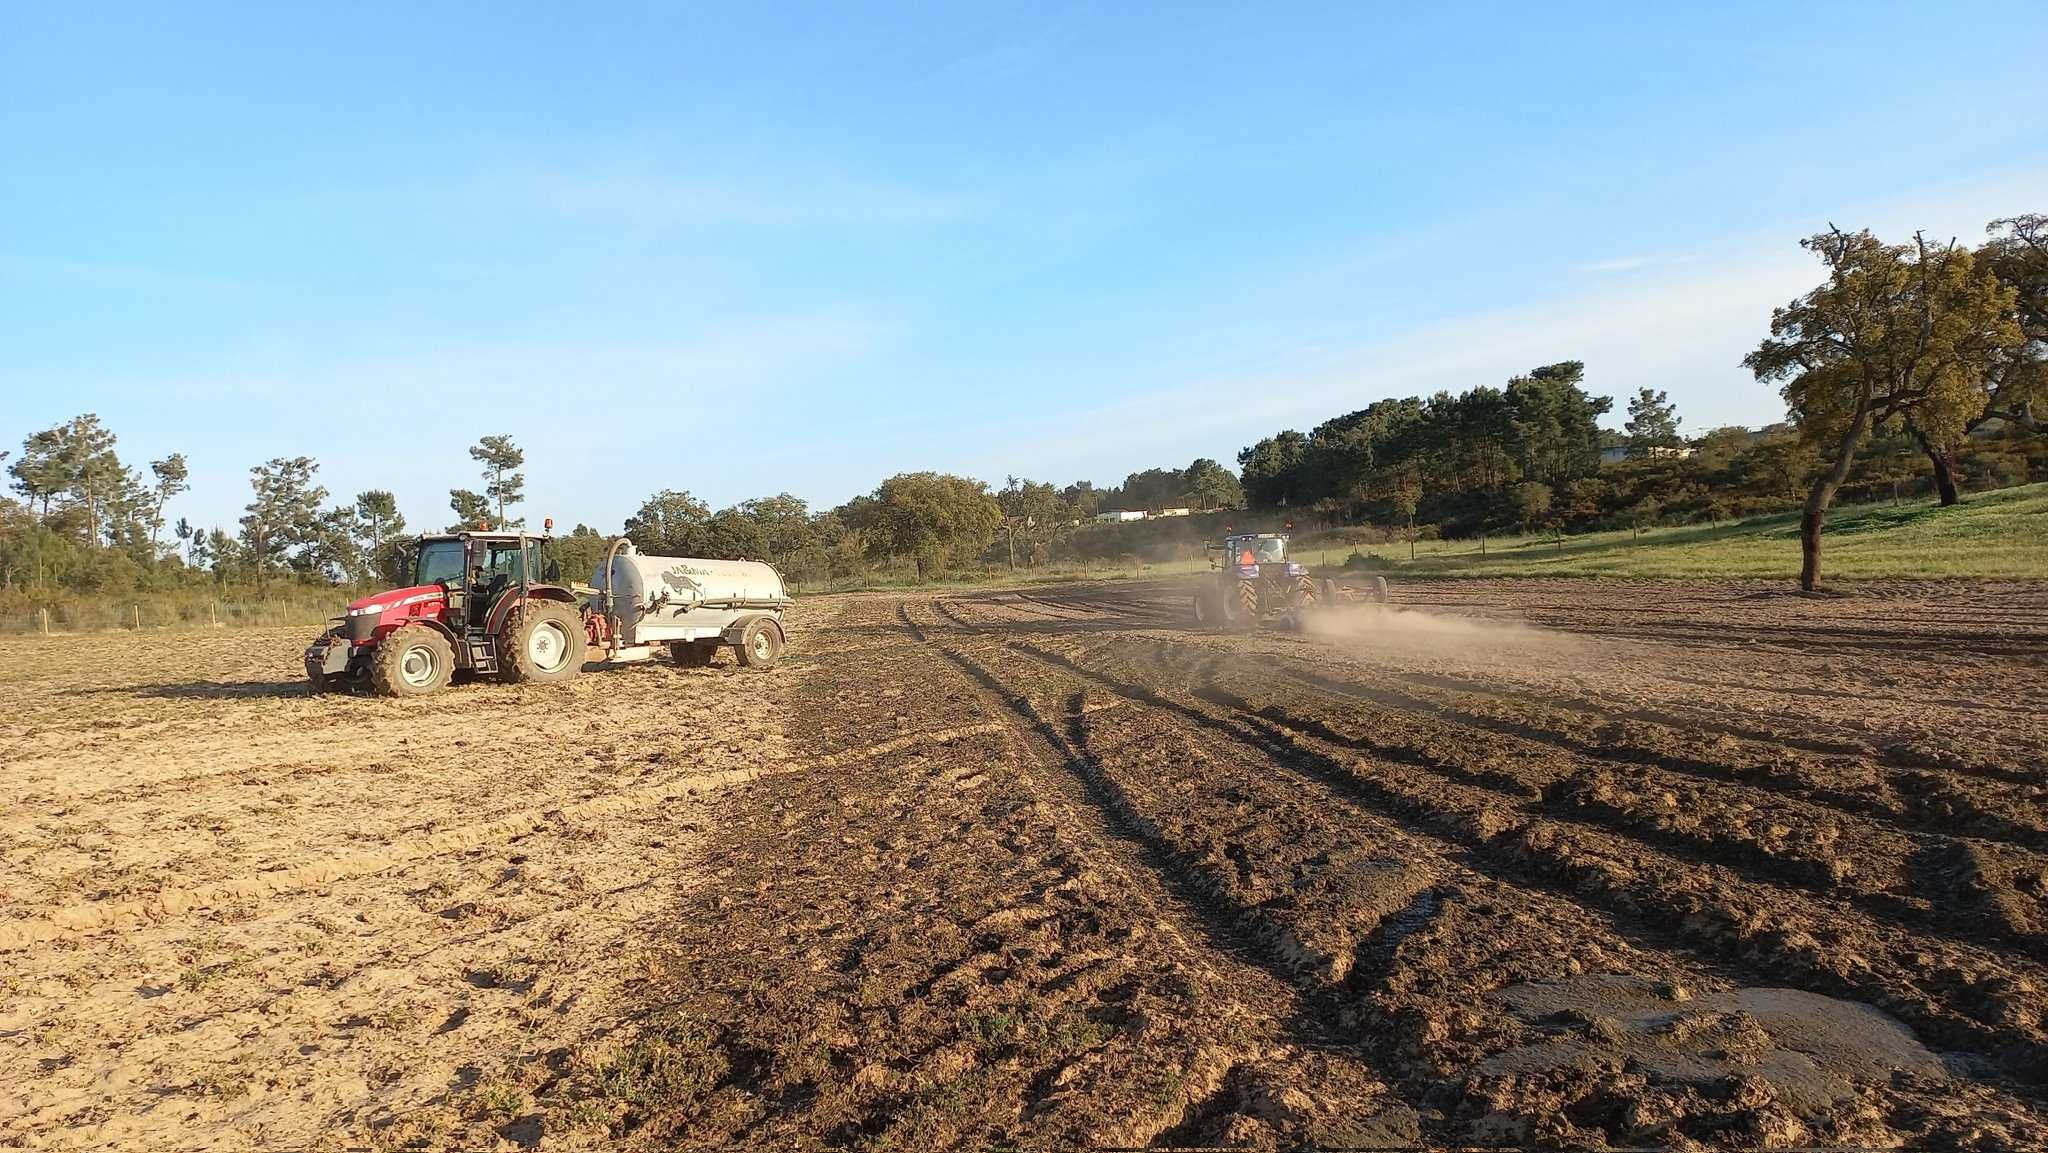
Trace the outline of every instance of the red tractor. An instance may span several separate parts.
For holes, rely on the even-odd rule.
[[[573,591],[559,580],[558,566],[543,560],[543,549],[549,538],[518,532],[479,531],[418,537],[409,559],[410,584],[355,601],[303,655],[306,669],[316,693],[332,680],[347,678],[367,683],[372,690],[386,696],[414,696],[440,690],[457,674],[495,675],[512,682],[558,682],[574,677],[584,664],[588,631]]]

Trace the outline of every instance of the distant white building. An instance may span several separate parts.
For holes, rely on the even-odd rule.
[[[1151,514],[1156,517],[1181,517],[1190,516],[1192,512],[1191,508],[1181,507],[1163,509]]]
[[[1685,459],[1691,457],[1696,451],[1691,445],[1673,446],[1651,446],[1645,450],[1644,455],[1650,459]],[[1631,449],[1627,446],[1612,446],[1601,450],[1600,463],[1604,465],[1622,462],[1630,457]]]
[[[1094,519],[1099,522],[1124,522],[1145,520],[1148,514],[1144,511],[1134,511],[1117,510],[1096,513]]]

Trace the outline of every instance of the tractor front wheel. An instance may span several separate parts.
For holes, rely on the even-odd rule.
[[[515,610],[500,639],[500,666],[504,679],[513,682],[554,683],[574,678],[585,661],[587,638],[581,619],[572,607],[560,601],[528,600]]]
[[[368,665],[368,677],[372,690],[382,696],[401,697],[424,695],[446,687],[454,671],[455,659],[453,647],[442,633],[429,625],[413,624],[396,628],[378,643]]]
[[[1308,576],[1304,575],[1296,579],[1294,594],[1294,607],[1301,608],[1313,606],[1320,598],[1317,583]]]

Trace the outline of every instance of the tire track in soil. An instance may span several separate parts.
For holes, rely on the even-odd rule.
[[[1488,854],[1483,844],[1473,845],[1471,838],[1454,836],[1438,841],[1436,835],[1444,832],[1440,822],[1422,822],[1431,832],[1422,832],[1411,825],[1415,815],[1397,807],[1375,806],[1370,810],[1400,821],[1403,826],[1397,836],[1418,837],[1434,843],[1436,857],[1455,856],[1473,861],[1489,883],[1506,885],[1516,903],[1541,905],[1547,895],[1554,894],[1576,902],[1578,910],[1599,919],[1604,915],[1584,906],[1584,897],[1567,878],[1549,878],[1522,866],[1504,867],[1504,863]],[[1184,721],[1222,732],[1283,769],[1296,770],[1281,774],[1318,793],[1321,807],[1330,812],[1343,811],[1356,803],[1356,790],[1346,787],[1350,783],[1327,774],[1301,771],[1301,757],[1283,741],[1274,739],[1273,734],[1259,734],[1251,724],[1243,731],[1234,731],[1228,722],[1187,710],[1138,686],[1111,683],[1110,690],[1135,705],[1156,707],[1157,711],[1178,712]],[[1608,913],[1621,919],[1604,923],[1621,927],[1623,936],[1643,942],[1664,955],[1664,963],[1657,967],[1668,973],[1684,967],[1675,958],[1695,952],[1683,943],[1690,937],[1696,945],[1697,938],[1668,924],[1659,924],[1656,918],[1645,919],[1639,911],[1625,906],[1614,908],[1596,901]],[[1099,675],[1061,665],[1032,650],[1029,643],[991,637],[972,648],[978,659],[1001,661],[1006,654],[1030,657],[1079,679],[1104,681]],[[1105,803],[1132,815],[1133,821],[1146,822],[1142,807],[1133,803],[1127,795],[1109,791]],[[1384,944],[1360,946],[1357,973],[1374,972]],[[1400,923],[1403,917],[1413,917],[1415,905],[1409,910],[1382,921],[1390,921],[1388,933],[1394,937],[1397,951],[1409,928]],[[1118,710],[1098,708],[1084,711],[1090,723],[1106,723],[1119,716]],[[1288,954],[1286,929],[1275,926],[1264,935],[1269,944],[1278,942],[1281,954]],[[1014,674],[994,675],[993,692],[1015,693]],[[956,611],[946,613],[963,631],[980,632],[984,627]],[[1715,965],[1733,964],[1735,972],[1756,970],[1741,958],[1723,956]],[[1465,1085],[1467,1103],[1475,1094],[1484,1100],[1488,1091],[1483,1077],[1476,1090],[1471,1082]],[[1927,1108],[1927,1097],[1919,1096],[1916,1104],[1895,1105],[1902,1113]],[[1271,910],[1254,905],[1247,906],[1247,918],[1255,922]],[[1455,1092],[1448,1096],[1438,1093],[1436,1101],[1457,1108],[1459,1098]],[[1207,886],[1211,891],[1229,889],[1228,881],[1211,877]],[[1089,744],[1075,740],[1076,749],[1085,756],[1094,756]],[[1154,730],[1170,728],[1147,713],[1147,724]],[[1589,936],[1599,936],[1599,929],[1572,935],[1574,944]],[[1994,1103],[1985,1106],[1993,1112],[2006,1111],[2010,1107]],[[1411,1089],[1417,1082],[1417,1076],[1426,1084],[1429,1076],[1416,1075],[1407,1079]],[[1076,725],[1084,710],[1069,708]],[[1422,920],[1427,922],[1429,910],[1426,904],[1421,904]],[[2022,1115],[2016,1123],[2023,1128],[2032,1123]],[[1667,944],[1681,950],[1677,955],[1664,950]],[[1389,1028],[1383,1020],[1375,1023],[1397,1034],[1399,1028]],[[1261,809],[1272,820],[1272,807]],[[1429,1022],[1427,1027],[1440,1028],[1440,1022]],[[1163,851],[1172,852],[1172,844],[1162,846]],[[1710,949],[1708,956],[1727,951]],[[1440,1067],[1431,1071],[1439,1075],[1445,1071]],[[1091,762],[1100,770],[1100,758]],[[1048,690],[1057,695],[1066,690]],[[1629,1108],[1640,1108],[1640,1100]],[[1470,1001],[1470,989],[1464,996]]]
[[[849,774],[796,772],[762,782],[731,802],[706,862],[720,883],[693,896],[675,917],[674,979],[616,1044],[570,1062],[582,1068],[686,1068],[687,1078],[628,1110],[616,1130],[645,1142],[773,1147],[822,1143],[916,1150],[1011,1143],[1035,1147],[1248,1140],[1257,1145],[1406,1143],[1415,1120],[1354,1057],[1303,1045],[1288,1031],[1296,991],[1207,942],[1207,927],[1175,901],[1125,844],[1076,806],[1035,735],[942,653],[928,608],[862,602],[856,620],[890,616],[909,641],[835,666],[828,656],[797,701],[797,719],[821,759],[907,720],[964,734],[950,744],[895,751]],[[587,1076],[549,1094],[566,1105],[589,1090]]]
[[[1163,911],[1189,940],[1197,940],[1239,964],[1269,973],[1260,1008],[1283,1023],[1290,1042],[1305,1049],[1360,1055],[1358,1029],[1348,1024],[1334,986],[1302,988],[1295,980],[1299,963],[1277,959],[1268,941],[1270,926],[1258,924],[1177,863],[1173,847],[1134,808],[1120,803],[1114,786],[1097,771],[1086,747],[1085,721],[1090,710],[1077,698],[1059,719],[1047,714],[1026,695],[1015,694],[985,666],[961,648],[939,642],[899,602],[898,611],[908,633],[949,662],[998,715],[1012,714],[1009,724],[1026,784],[1041,799],[1053,799],[1087,840],[1117,860],[1114,870],[1151,907]],[[1171,1130],[1153,1134],[1148,1142],[1164,1138],[1177,1145],[1215,1131],[1229,1108],[1229,1096],[1219,1093]],[[935,600],[932,606],[957,629],[974,636],[984,631],[943,600]],[[1388,1125],[1396,1134],[1407,1126],[1398,1110]],[[1291,950],[1298,959],[1309,952],[1297,945]],[[1372,1080],[1385,1079],[1367,1066]]]
[[[2040,1023],[2040,990],[2047,986],[2034,965],[1988,960],[1966,946],[1923,941],[1895,942],[1886,973],[1857,951],[1886,948],[1887,932],[1839,909],[1813,907],[1794,894],[1757,895],[1733,877],[1708,878],[1702,893],[1698,867],[1631,840],[1626,848],[1604,845],[1599,832],[1572,829],[1555,820],[1507,811],[1481,789],[1448,781],[1432,789],[1417,789],[1403,764],[1350,756],[1320,740],[1254,717],[1241,722],[1076,664],[1025,642],[1012,642],[1011,647],[1100,682],[1112,691],[1172,710],[1326,784],[1335,795],[1437,834],[1473,852],[1502,881],[1548,888],[1592,902],[1662,938],[1684,941],[1764,978],[1782,980],[1882,1007],[1912,1024],[1925,1035],[1952,1047],[1990,1053],[2006,1072],[2038,1089],[2048,1082],[2048,1044]],[[1795,909],[1789,918],[1772,910],[1787,903]],[[1845,919],[1856,932],[1852,939],[1840,931]],[[1842,937],[1839,952],[1821,938]],[[1842,951],[1857,963],[1844,965]]]
[[[2048,947],[2041,903],[2009,881],[1977,895],[1948,874],[1967,867],[1980,876],[2033,877],[2048,875],[2048,860],[2024,849],[2004,848],[1921,831],[1899,832],[1842,821],[1839,811],[1730,781],[1704,788],[1691,776],[1633,763],[1623,769],[1586,755],[1542,756],[1548,749],[1444,728],[1431,718],[1381,711],[1358,715],[1311,696],[1297,700],[1271,691],[1254,677],[1210,666],[1192,693],[1232,710],[1255,715],[1324,743],[1413,767],[1452,781],[1489,789],[1566,822],[1594,825],[1729,867],[1757,884],[1801,889],[1823,899],[1846,901],[1866,913],[1918,931],[1932,931],[2007,948],[2026,960]]]
[[[1631,766],[1643,766],[1766,790],[1890,824],[1913,833],[1952,834],[1962,832],[2048,852],[2048,814],[2042,809],[2043,789],[2027,771],[1958,762],[1935,770],[1890,765],[1877,758],[1887,755],[1867,748],[1848,764],[1793,757],[1760,737],[1720,742],[1727,760],[1714,760],[1694,752],[1702,743],[1686,738],[1684,726],[1670,721],[1628,723],[1632,718],[1601,722],[1595,714],[1576,726],[1557,718],[1533,719],[1527,710],[1554,702],[1532,702],[1503,693],[1485,695],[1520,706],[1513,712],[1366,684],[1295,667],[1283,657],[1265,666],[1308,691],[1337,694],[1396,713],[1436,717],[1486,733],[1540,743],[1575,756]],[[1214,662],[1232,659],[1228,652],[1204,645],[1149,636],[1154,648],[1176,650]],[[1961,790],[1944,778],[1950,771],[1984,779],[1984,785]],[[1861,791],[1851,784],[1868,781]]]

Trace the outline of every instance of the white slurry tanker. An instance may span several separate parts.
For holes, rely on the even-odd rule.
[[[731,645],[743,666],[760,667],[775,663],[784,645],[781,615],[791,602],[779,572],[762,562],[668,557],[640,554],[629,541],[619,540],[592,577],[595,593],[586,599],[586,608],[593,625],[594,657],[611,662],[647,659],[659,645],[667,645],[676,664],[707,665],[721,646]]]

